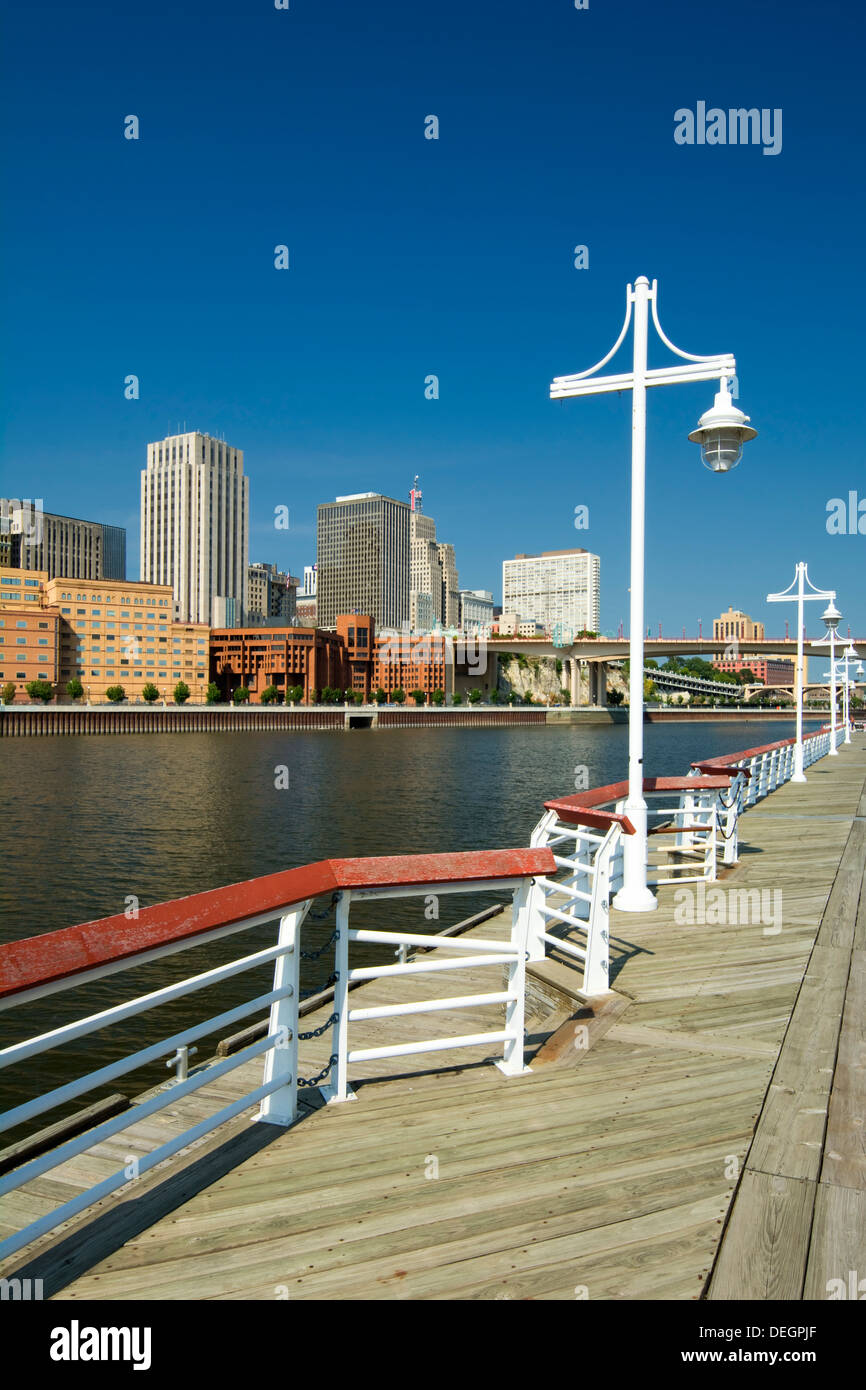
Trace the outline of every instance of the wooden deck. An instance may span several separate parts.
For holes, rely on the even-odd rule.
[[[741,823],[741,862],[717,887],[781,894],[781,923],[686,925],[674,921],[674,889],[664,889],[654,915],[613,914],[614,992],[590,1010],[573,997],[575,974],[565,961],[547,961],[533,973],[529,1015],[533,1074],[507,1080],[485,1058],[490,1049],[468,1049],[355,1067],[356,1102],[324,1108],[313,1091],[305,1117],[288,1132],[241,1119],[129,1187],[0,1271],[45,1279],[46,1293],[63,1299],[634,1299],[828,1298],[828,1281],[866,1270],[866,1040],[863,1033],[866,996],[866,737],[856,734],[853,746],[809,768],[807,786],[787,785],[746,814]],[[262,1067],[258,1061],[203,1091],[8,1198],[3,1232],[40,1213],[238,1095]],[[353,1025],[352,1046],[494,1028],[495,1008]],[[363,1004],[420,996],[424,981],[403,977],[362,987]],[[449,975],[449,994],[495,987],[496,966]],[[328,1037],[303,1046],[301,1071],[312,1074],[329,1054]],[[477,928],[488,939],[507,930],[501,917]],[[428,976],[430,997],[442,992],[436,976]]]

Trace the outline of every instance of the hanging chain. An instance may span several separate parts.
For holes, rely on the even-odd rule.
[[[336,927],[326,942],[319,948],[311,950],[300,950],[300,959],[310,961],[319,959],[335,942],[339,936]]]
[[[332,1054],[324,1068],[315,1076],[308,1078],[299,1077],[297,1081],[298,1088],[309,1088],[318,1086],[322,1081],[326,1079],[338,1059],[337,1054]]]
[[[322,1036],[328,1029],[333,1024],[339,1020],[339,1013],[332,1013],[329,1018],[316,1028],[310,1031],[298,1033],[298,1041],[307,1041]]]
[[[333,892],[328,906],[315,912],[311,910],[307,912],[307,920],[312,921],[323,921],[330,915],[342,895],[338,892]]]

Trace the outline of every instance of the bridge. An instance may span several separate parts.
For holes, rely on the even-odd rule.
[[[629,659],[629,639],[601,636],[596,638],[580,638],[567,645],[556,645],[551,638],[501,637],[488,639],[485,646],[488,653],[508,654],[513,653],[535,658],[546,657],[560,660],[563,664],[563,684],[569,689],[571,705],[581,706],[581,672],[585,667],[588,681],[588,705],[606,706],[607,666]],[[644,658],[698,656],[710,662],[721,659],[734,643],[719,639],[699,637],[673,638],[662,637],[657,639],[645,638]],[[739,657],[758,656],[776,656],[797,666],[797,638],[787,638],[737,639],[736,648]],[[808,664],[810,656],[827,661],[827,647],[814,647],[807,639],[804,680],[808,689]],[[866,652],[866,639],[845,636],[845,641]],[[814,688],[827,689],[829,681],[811,683]],[[742,688],[744,694],[765,687],[756,685]],[[794,686],[771,686],[780,691],[792,691]],[[658,686],[658,672],[652,670],[648,673]],[[732,690],[729,685],[722,693],[729,696]]]

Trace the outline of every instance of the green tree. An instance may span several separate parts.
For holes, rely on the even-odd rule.
[[[79,678],[74,677],[66,683],[66,692],[69,699],[74,702],[82,698],[84,693],[84,688],[82,683]]]
[[[648,701],[657,699],[657,688],[654,682],[649,677],[645,677],[644,682],[644,700]]]
[[[49,681],[42,679],[38,679],[26,683],[25,690],[31,700],[38,701],[47,704],[53,699],[53,686]]]
[[[452,697],[452,705],[458,706],[462,704],[462,696],[459,692],[455,692]]]
[[[480,702],[482,695],[481,690],[476,687],[469,691],[468,696],[469,701],[473,706]]]
[[[441,706],[444,704],[445,698],[444,692],[440,689],[435,689],[432,695],[432,701],[434,705]]]
[[[210,682],[207,687],[206,694],[206,701],[208,705],[217,703],[220,699],[220,690],[218,686],[215,682]]]
[[[555,661],[555,665],[556,673],[560,675],[562,674],[563,666],[562,660],[557,658]]]
[[[123,701],[126,697],[123,685],[114,685],[106,689],[106,698],[112,703],[117,704]]]
[[[142,699],[149,705],[153,704],[158,699],[159,693],[155,685],[151,683],[146,683],[142,690]]]
[[[497,687],[494,687],[490,693],[490,702],[493,704],[498,704],[500,701],[500,693]]]
[[[301,701],[303,697],[303,686],[299,685],[295,685],[287,691],[287,698],[293,705],[297,706]]]
[[[401,705],[405,702],[406,696],[405,692],[401,687],[397,687],[392,693],[392,700],[397,704]]]
[[[621,690],[610,688],[607,691],[607,700],[609,705],[616,707],[622,705],[624,700],[624,694]]]
[[[275,703],[279,693],[275,685],[271,684],[262,691],[260,699],[262,704],[268,704]]]
[[[178,705],[183,705],[189,699],[190,693],[190,689],[186,683],[179,680],[174,689],[173,696],[174,702]]]
[[[9,705],[15,700],[16,687],[12,680],[5,683],[0,691],[0,699],[4,705]]]
[[[423,690],[415,688],[410,692],[410,696],[418,707],[426,703],[426,692]]]
[[[240,686],[234,690],[232,697],[233,703],[237,705],[248,703],[250,699],[250,691],[248,687]]]
[[[310,694],[310,704],[314,705],[319,703],[320,693],[315,689],[311,689]]]
[[[380,705],[387,702],[387,694],[381,687],[376,690],[374,697],[375,702]]]
[[[517,693],[514,689],[508,691],[506,698],[508,704],[513,706],[518,701],[519,697]]]

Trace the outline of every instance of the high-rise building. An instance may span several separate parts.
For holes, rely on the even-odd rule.
[[[598,631],[599,619],[600,559],[582,548],[543,552],[539,555],[518,554],[514,559],[503,562],[503,613],[517,613],[521,619],[540,623],[545,630],[552,631],[557,624],[574,632],[585,630]]]
[[[438,543],[438,554],[442,572],[441,593],[441,621],[444,628],[457,628],[460,620],[460,600],[459,579],[454,548],[451,543]]]
[[[214,597],[233,598],[242,611],[246,612],[249,520],[249,480],[243,473],[243,451],[201,432],[189,432],[148,444],[147,468],[141,474],[141,581],[172,586],[176,619],[182,622],[211,624]]]
[[[50,579],[59,576],[94,580],[125,580],[126,558],[126,530],[121,527],[44,512],[40,501],[9,499],[0,499],[0,566],[46,573]]]
[[[409,618],[410,510],[407,504],[379,494],[368,493],[338,497],[334,502],[318,506],[317,574],[317,623],[320,628],[334,628],[339,614],[365,613],[373,617],[377,628],[399,629]]]
[[[298,590],[298,579],[278,570],[275,564],[255,563],[248,567],[248,601],[247,621],[252,625],[267,625],[277,623],[292,625],[296,620],[296,597]]]
[[[442,568],[436,536],[435,521],[416,508],[410,514],[410,627],[413,632],[429,632],[442,618]]]
[[[459,582],[453,545],[438,541],[434,519],[422,512],[423,494],[418,486],[419,480],[417,475],[409,494],[411,507],[410,530],[410,626],[413,631],[424,632],[436,627],[456,628],[460,621],[460,605]]]
[[[306,599],[315,598],[317,591],[317,565],[304,565],[303,576],[303,585],[298,594],[298,598]]]

